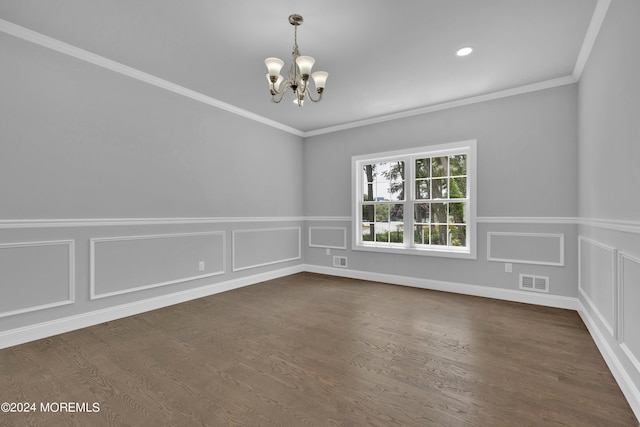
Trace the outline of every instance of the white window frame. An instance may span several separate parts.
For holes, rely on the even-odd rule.
[[[472,259],[477,259],[476,189],[477,185],[477,140],[468,140],[458,142],[401,150],[355,156],[352,157],[352,250],[374,252]],[[415,160],[422,158],[444,156],[456,154],[467,154],[467,196],[465,200],[467,204],[467,246],[463,247],[444,246],[440,247],[434,245],[426,247],[414,245],[413,237],[404,238],[404,243],[363,242],[361,233],[363,194],[363,166],[367,164],[404,161],[405,166],[405,201],[394,202],[398,204],[404,204],[404,228],[406,236],[412,236],[414,225],[413,203],[422,201],[415,199]],[[411,230],[408,234],[405,230]]]

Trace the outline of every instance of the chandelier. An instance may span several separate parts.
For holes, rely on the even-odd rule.
[[[315,62],[315,58],[308,56],[300,56],[297,41],[297,27],[303,23],[303,17],[297,14],[292,14],[288,19],[290,24],[294,26],[294,42],[292,54],[292,62],[288,71],[288,76],[286,81],[280,73],[284,63],[280,58],[270,57],[265,60],[268,71],[267,78],[271,95],[272,102],[279,103],[281,102],[287,89],[291,88],[295,96],[294,102],[300,107],[302,107],[306,96],[313,102],[320,102],[324,90],[328,73],[324,71],[318,71],[311,74],[311,69]],[[318,96],[315,100],[309,87],[309,78],[310,74],[314,81],[315,87]]]

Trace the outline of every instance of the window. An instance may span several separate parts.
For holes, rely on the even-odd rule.
[[[353,157],[352,161],[353,191],[353,250],[362,250],[471,258],[475,258],[475,191],[476,141],[465,142]]]

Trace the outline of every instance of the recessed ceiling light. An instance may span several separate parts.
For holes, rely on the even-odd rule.
[[[463,47],[456,52],[457,56],[466,56],[473,52],[473,48],[469,47]]]

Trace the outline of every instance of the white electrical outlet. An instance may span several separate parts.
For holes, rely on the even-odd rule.
[[[505,263],[505,272],[510,273],[512,272],[512,263]]]
[[[199,271],[204,271],[205,269],[205,263],[204,261],[200,261],[199,264]]]

